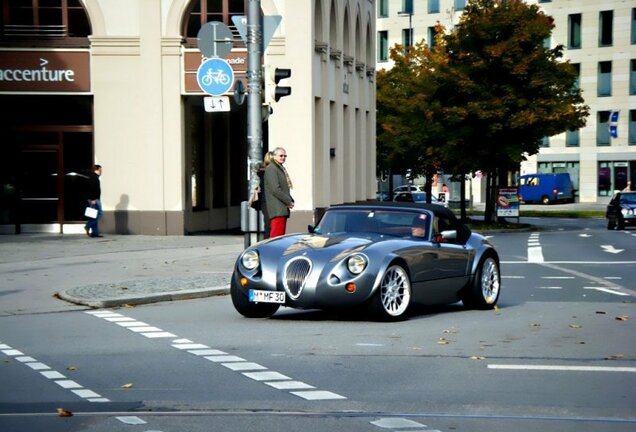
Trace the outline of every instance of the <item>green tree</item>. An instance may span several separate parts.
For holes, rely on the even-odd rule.
[[[430,188],[432,177],[440,163],[440,152],[445,141],[443,125],[439,123],[440,116],[437,112],[440,108],[439,101],[435,100],[436,85],[434,77],[438,53],[430,49],[423,41],[405,50],[401,45],[397,45],[390,50],[390,57],[394,64],[391,69],[378,71],[376,79],[377,83],[377,149],[378,169],[396,173],[405,173],[408,168],[413,176],[422,175],[426,176],[427,199],[430,203]]]
[[[569,62],[562,61],[563,45],[551,49],[544,46],[544,41],[548,39],[554,26],[552,18],[544,14],[537,5],[527,5],[523,0],[471,0],[466,7],[458,25],[443,38],[448,61],[439,65],[436,97],[444,107],[442,111],[451,117],[452,137],[445,151],[447,163],[453,165],[453,159],[462,166],[450,166],[459,174],[469,168],[487,173],[490,180],[499,178],[500,185],[504,185],[509,171],[516,171],[524,157],[538,152],[542,138],[582,127],[589,112],[576,85],[577,75]],[[494,192],[497,185],[493,180],[487,192],[486,220],[494,220]],[[471,159],[467,164],[456,157]]]

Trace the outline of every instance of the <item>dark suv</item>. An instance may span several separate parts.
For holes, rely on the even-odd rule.
[[[629,192],[620,192],[616,193],[609,203],[606,210],[607,226],[608,230],[617,229],[622,230],[625,226],[632,225],[636,225],[636,191],[631,191]]]

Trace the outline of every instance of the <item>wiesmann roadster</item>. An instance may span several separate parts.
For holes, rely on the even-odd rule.
[[[410,306],[415,302],[426,305],[450,304],[461,300],[468,308],[485,309],[493,308],[498,301],[501,286],[499,256],[491,243],[459,222],[451,211],[439,205],[392,202],[356,205],[339,205],[328,208],[316,226],[309,226],[308,234],[292,234],[256,243],[242,252],[236,262],[231,281],[231,299],[236,310],[247,318],[270,317],[282,306],[303,309],[320,309],[366,307],[377,319],[394,320],[407,318]]]

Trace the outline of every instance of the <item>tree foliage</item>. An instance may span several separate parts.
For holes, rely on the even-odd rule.
[[[481,170],[492,178],[518,169],[519,164],[526,156],[538,153],[543,137],[583,127],[589,111],[576,84],[577,74],[569,62],[563,60],[563,46],[545,47],[554,26],[552,18],[546,15],[535,5],[527,5],[523,0],[470,0],[456,26],[448,32],[440,26],[436,47],[429,50],[423,42],[403,54],[399,47],[393,49],[390,55],[396,66],[387,72],[378,73],[378,160],[400,169],[431,159],[442,166],[446,173],[464,174]],[[494,200],[487,197],[486,218],[493,218]]]

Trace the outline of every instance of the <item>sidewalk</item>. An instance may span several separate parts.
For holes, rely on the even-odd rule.
[[[17,235],[0,235],[0,296],[3,300],[0,306],[0,315],[50,312],[68,309],[77,305],[93,307],[111,307],[180,299],[188,299],[228,293],[230,277],[235,260],[243,249],[243,235],[153,236],[110,235],[97,239],[77,234],[21,234]]]

